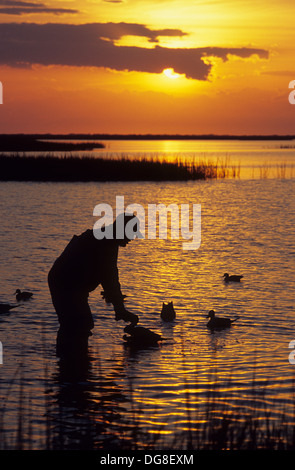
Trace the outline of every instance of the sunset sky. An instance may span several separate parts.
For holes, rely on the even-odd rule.
[[[71,132],[92,133],[241,134],[295,134],[295,106],[288,102],[289,82],[295,79],[295,53],[294,0],[106,0],[68,0],[20,1],[0,0],[0,80],[3,86],[3,103],[0,107],[0,133],[67,133]]]

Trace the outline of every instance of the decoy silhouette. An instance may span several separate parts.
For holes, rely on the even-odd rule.
[[[24,291],[23,292],[19,289],[18,288],[15,292],[16,296],[16,300],[18,301],[25,300],[29,300],[33,295],[33,293]]]
[[[9,312],[10,310],[15,308],[19,306],[18,305],[2,304],[0,304],[0,314]]]
[[[173,301],[167,303],[166,305],[163,301],[163,303],[161,313],[161,317],[163,321],[168,322],[169,322],[173,321],[176,317],[176,313],[173,305]]]
[[[211,329],[220,328],[226,328],[230,327],[232,323],[239,319],[239,316],[238,316],[232,320],[233,319],[222,317],[217,317],[215,316],[215,312],[214,310],[210,310],[207,316],[207,318],[211,318],[210,319],[207,324],[207,327]]]
[[[227,282],[240,282],[240,280],[244,277],[241,275],[230,275],[227,273],[225,273],[224,276],[224,281]]]
[[[147,328],[133,325],[135,324],[130,324],[124,328],[124,331],[131,336],[124,335],[123,338],[129,345],[134,346],[139,348],[156,345],[163,338],[158,334],[153,332]]]

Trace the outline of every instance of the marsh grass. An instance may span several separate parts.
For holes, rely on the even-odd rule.
[[[91,154],[80,155],[70,153],[58,156],[51,153],[40,155],[16,153],[12,155],[0,154],[0,181],[27,181],[50,182],[88,182],[127,181],[179,181],[225,179],[240,179],[242,173],[248,172],[252,179],[258,178],[263,179],[275,178],[279,179],[294,178],[294,165],[285,162],[273,163],[266,162],[250,167],[241,167],[241,161],[232,162],[231,156],[227,154],[210,159],[206,154],[200,156],[189,154],[174,154],[170,155],[158,153],[144,154],[106,153],[102,156],[95,156]]]
[[[286,177],[287,166],[285,162],[282,162],[277,164],[277,178],[281,179],[285,179]]]
[[[252,178],[253,180],[257,171],[260,179],[265,179],[274,178],[278,179],[283,180],[287,178],[294,178],[294,164],[288,164],[285,162],[281,162],[272,164],[265,162],[258,166],[252,166]]]
[[[265,179],[269,178],[271,169],[269,164],[266,163],[262,165],[259,168],[260,179]]]
[[[173,181],[202,180],[218,178],[239,177],[240,170],[238,166],[231,164],[229,156],[215,161],[182,159],[176,156],[171,160],[159,155],[148,159],[144,155],[133,158],[124,155],[119,158],[105,158],[88,155],[82,156],[54,156],[50,154],[39,156],[25,156],[21,154],[7,155],[1,154],[0,159],[0,181],[55,181],[59,182],[92,181]]]

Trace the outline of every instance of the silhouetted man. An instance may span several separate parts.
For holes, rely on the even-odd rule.
[[[113,225],[113,239],[103,238],[98,240],[94,235],[93,230],[87,230],[79,236],[75,235],[55,262],[48,275],[48,282],[53,304],[57,314],[60,325],[57,337],[57,355],[76,353],[80,354],[87,351],[88,339],[94,326],[92,315],[88,302],[89,293],[95,289],[100,283],[103,287],[105,300],[113,304],[116,320],[122,320],[136,324],[139,317],[125,309],[118,275],[117,260],[119,246],[126,246],[130,239],[124,234],[124,238],[117,239],[117,233],[118,217]],[[137,223],[138,219],[133,215],[121,214],[124,219],[124,228],[131,219]]]

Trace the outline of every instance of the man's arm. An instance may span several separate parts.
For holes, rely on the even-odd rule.
[[[110,243],[110,245],[106,247],[104,255],[105,255],[105,263],[104,270],[102,274],[102,281],[101,283],[104,290],[104,297],[107,302],[111,302],[115,306],[122,306],[123,302],[123,295],[121,291],[121,286],[119,280],[119,275],[117,266],[118,252],[118,246],[114,244]]]
[[[103,278],[101,283],[104,290],[104,297],[107,301],[112,303],[113,305],[116,316],[116,320],[122,319],[125,321],[130,321],[134,323],[138,323],[138,317],[127,310],[126,309],[124,303],[124,296],[121,291],[121,286],[119,281],[119,277],[117,265],[118,251],[118,245],[110,244],[105,255],[106,262],[106,266],[103,274]]]

